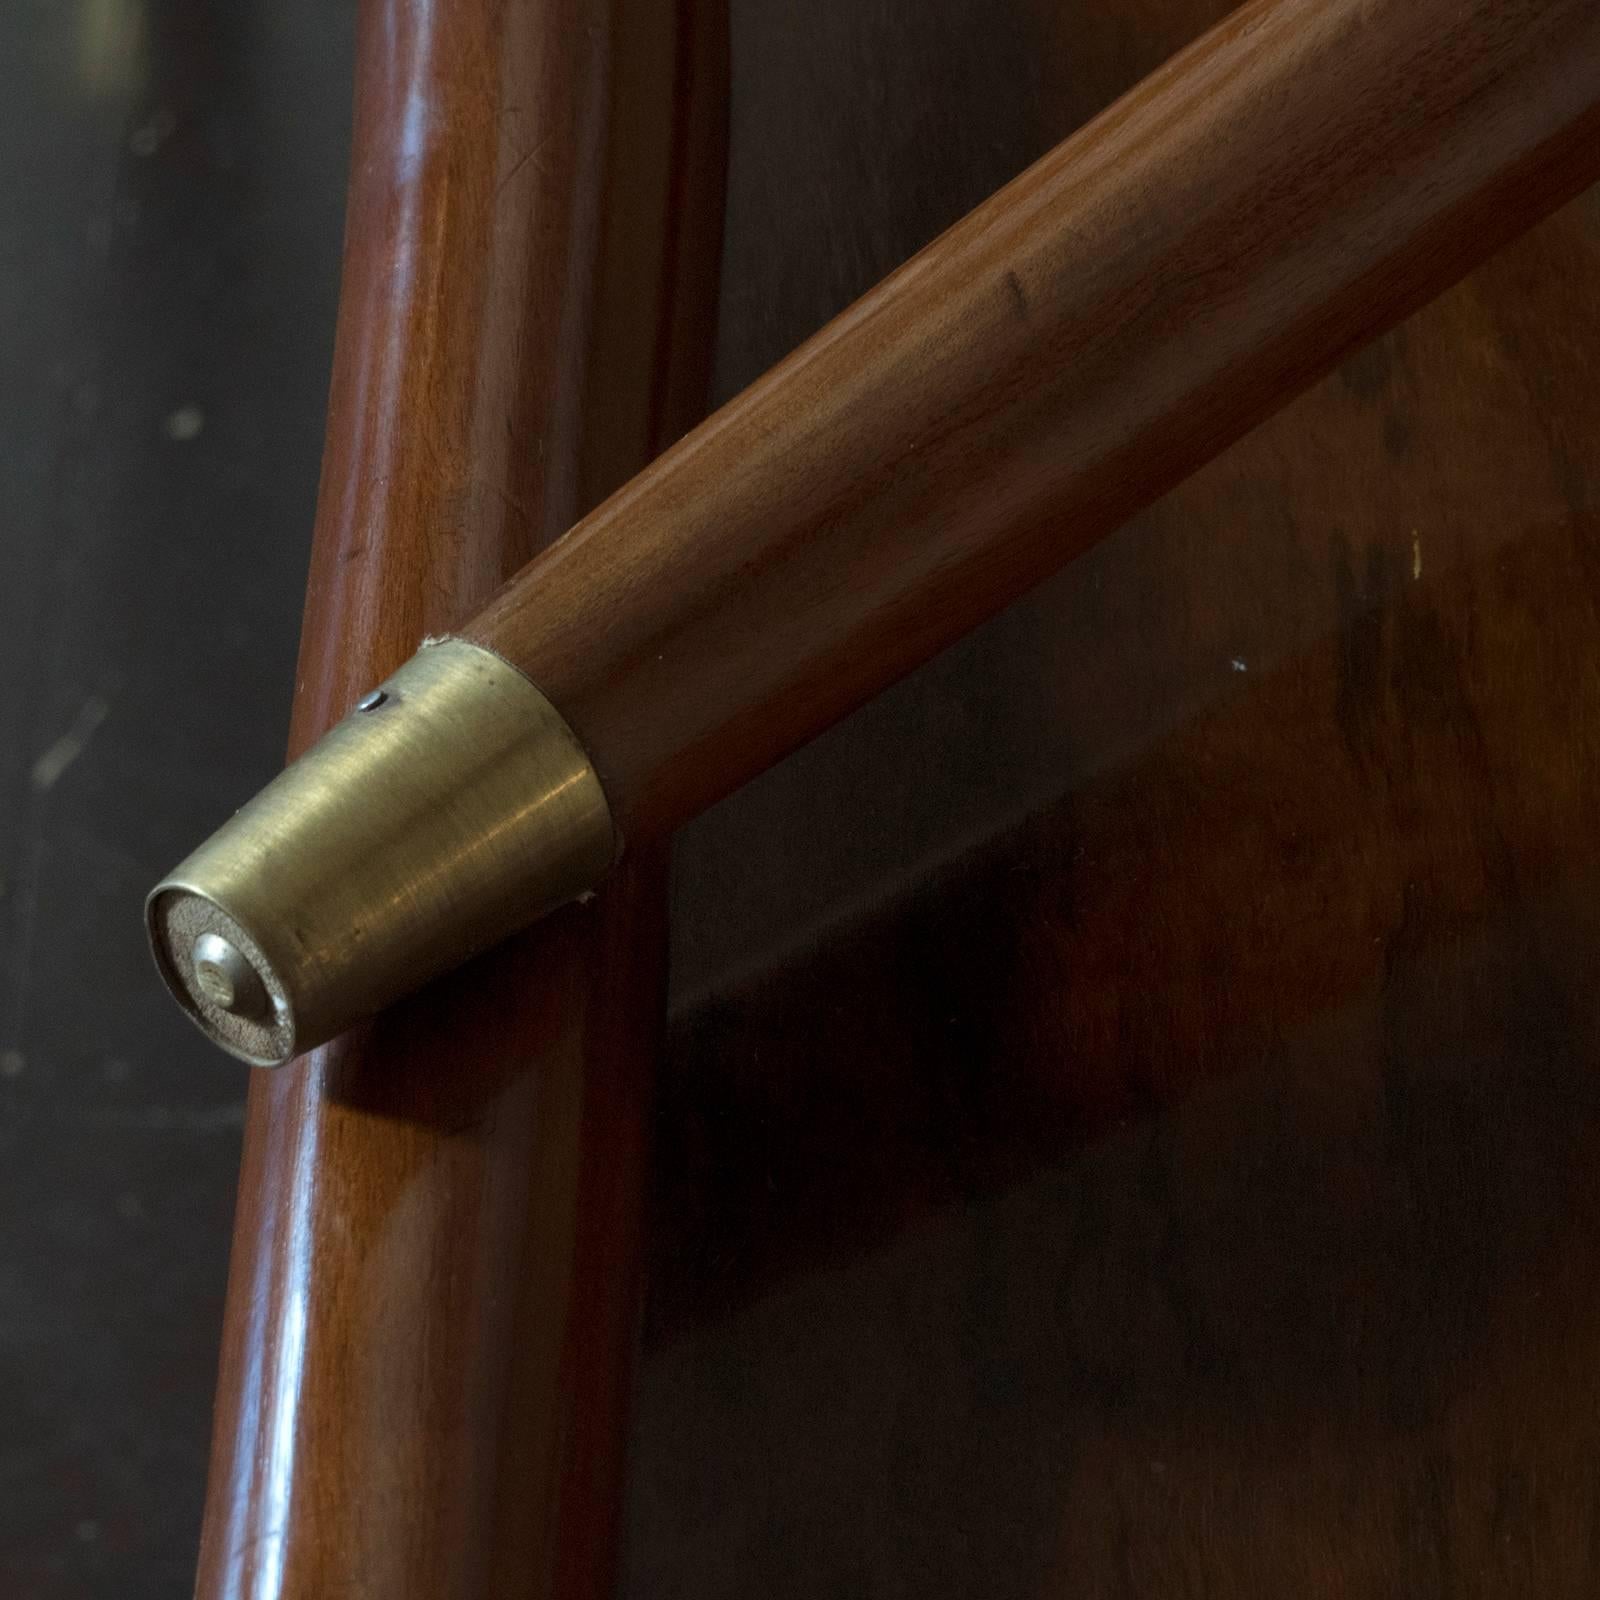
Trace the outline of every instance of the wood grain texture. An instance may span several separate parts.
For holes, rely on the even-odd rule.
[[[640,1424],[629,1596],[1343,1596],[1586,1597],[1597,1590],[1600,1165],[1595,687],[1600,683],[1595,354],[1600,347],[1600,195],[1592,191],[1354,360],[1005,616],[704,819],[681,867],[674,915],[732,926],[702,938],[664,1077],[650,1336]],[[916,249],[1000,139],[1025,160],[1218,17],[1225,0],[971,4],[818,7],[827,20],[747,0],[746,47],[784,81],[781,149],[754,109],[736,127],[729,291],[730,387],[766,365],[775,328],[837,307],[860,271]],[[1020,110],[961,89],[978,46],[1044,63]],[[776,280],[752,271],[771,236],[827,238],[827,255]],[[913,193],[928,148],[962,154],[898,210],[863,195]],[[799,880],[832,880],[809,925],[783,923]],[[922,817],[919,855],[893,857],[904,819]],[[872,69],[888,43],[904,57],[891,76]],[[840,151],[892,151],[865,172]],[[755,281],[783,287],[757,311]]]
[[[645,838],[721,797],[987,617],[1159,496],[1336,361],[1566,199],[1600,167],[1600,13],[1586,0],[1256,0],[980,208],[608,502],[502,593],[466,631],[527,671],[572,722],[595,759],[626,834]]]
[[[608,1593],[637,1308],[637,1230],[665,949],[663,862],[642,851],[594,906],[574,909],[291,1068],[252,1079],[199,1585],[199,1596],[596,1596]],[[300,750],[432,631],[443,631],[576,514],[692,421],[704,394],[720,208],[723,22],[715,2],[670,8],[600,0],[477,0],[465,6],[370,0],[362,9],[347,244],[324,469],[291,741]],[[632,343],[610,332],[626,316]]]

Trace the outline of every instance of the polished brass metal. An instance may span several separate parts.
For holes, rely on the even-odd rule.
[[[597,884],[616,857],[616,836],[600,781],[571,730],[534,684],[494,654],[461,639],[429,643],[156,887],[147,901],[147,920],[158,967],[186,1012],[216,1043],[253,1065],[280,1065]]]
[[[232,1014],[262,1019],[266,1014],[268,1002],[263,982],[250,962],[235,946],[217,932],[202,933],[192,946],[191,959],[197,986],[209,1002]]]

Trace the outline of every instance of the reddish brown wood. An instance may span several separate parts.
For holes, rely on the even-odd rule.
[[[636,1307],[638,1210],[663,963],[664,882],[660,859],[642,852],[595,906],[574,909],[294,1067],[252,1081],[199,1583],[199,1596],[597,1596],[608,1592]],[[715,241],[720,191],[721,32],[715,2],[669,9],[630,0],[473,0],[465,5],[369,0],[362,9],[347,247],[324,472],[291,739],[300,750],[431,631],[442,631],[687,420],[704,388],[714,276],[686,277],[678,232]],[[638,340],[620,344],[612,330],[625,314]]]
[[[1600,1276],[1600,812],[1600,455],[1600,190],[1593,190],[1339,370],[1058,578],[699,822],[681,854],[674,914],[696,981],[664,1076],[655,1311],[637,1440],[634,1599],[1168,1595],[1584,1600],[1600,1591]],[[802,331],[968,204],[1002,140],[1018,167],[1226,10],[1226,0],[823,0],[800,23],[780,0],[750,6],[740,37],[762,94],[739,97],[725,339],[752,378],[778,356],[771,329]],[[1004,106],[972,62],[996,57],[1037,87]],[[827,241],[786,274],[772,266],[803,239]]]
[[[1600,682],[1600,464],[1584,442],[1600,433],[1600,190],[1591,192],[1313,391],[1020,608],[988,661],[1008,693],[1035,684],[1039,775],[1057,772],[1020,823],[994,807],[985,844],[864,908],[860,898],[683,1017],[666,1069],[654,1326],[639,1457],[642,1568],[708,1600],[839,1592],[864,1569],[883,1592],[915,1560],[921,1597],[1214,1594],[1584,1600],[1599,1588],[1600,1418],[1592,1402],[1600,1353],[1600,943],[1597,686]],[[935,679],[905,687],[904,721],[981,740],[969,701]],[[880,758],[831,756],[880,806],[914,739]],[[694,1515],[757,1461],[761,1493],[724,1495],[714,1530]],[[784,810],[802,819],[826,786],[814,765]],[[761,862],[755,892],[778,893],[782,869]]]
[[[1255,0],[961,223],[607,503],[508,588],[467,631],[526,670],[569,718],[593,755],[627,833],[644,838],[722,796],[986,617],[1178,482],[1334,362],[1561,203],[1600,168],[1600,9],[1574,0]]]

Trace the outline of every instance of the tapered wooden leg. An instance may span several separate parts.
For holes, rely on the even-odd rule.
[[[197,1596],[241,1596],[599,1596],[609,1589],[637,1301],[639,1211],[664,960],[665,874],[659,856],[630,860],[596,903],[572,909],[301,1062],[252,1081]],[[705,390],[720,216],[724,71],[720,0],[666,7],[644,0],[365,0],[359,35],[355,132],[340,324],[291,744],[303,749],[428,633],[449,629],[583,509],[691,422]]]

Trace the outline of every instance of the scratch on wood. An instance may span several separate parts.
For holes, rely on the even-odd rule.
[[[535,163],[536,169],[542,172],[544,169],[538,165],[538,159],[550,141],[546,138],[523,154],[506,173],[497,186],[495,198],[497,202],[507,188],[529,162]]]
[[[1018,320],[1025,322],[1029,319],[1030,309],[1026,293],[1016,272],[1008,270],[1005,275],[1006,283],[1011,296]]]

